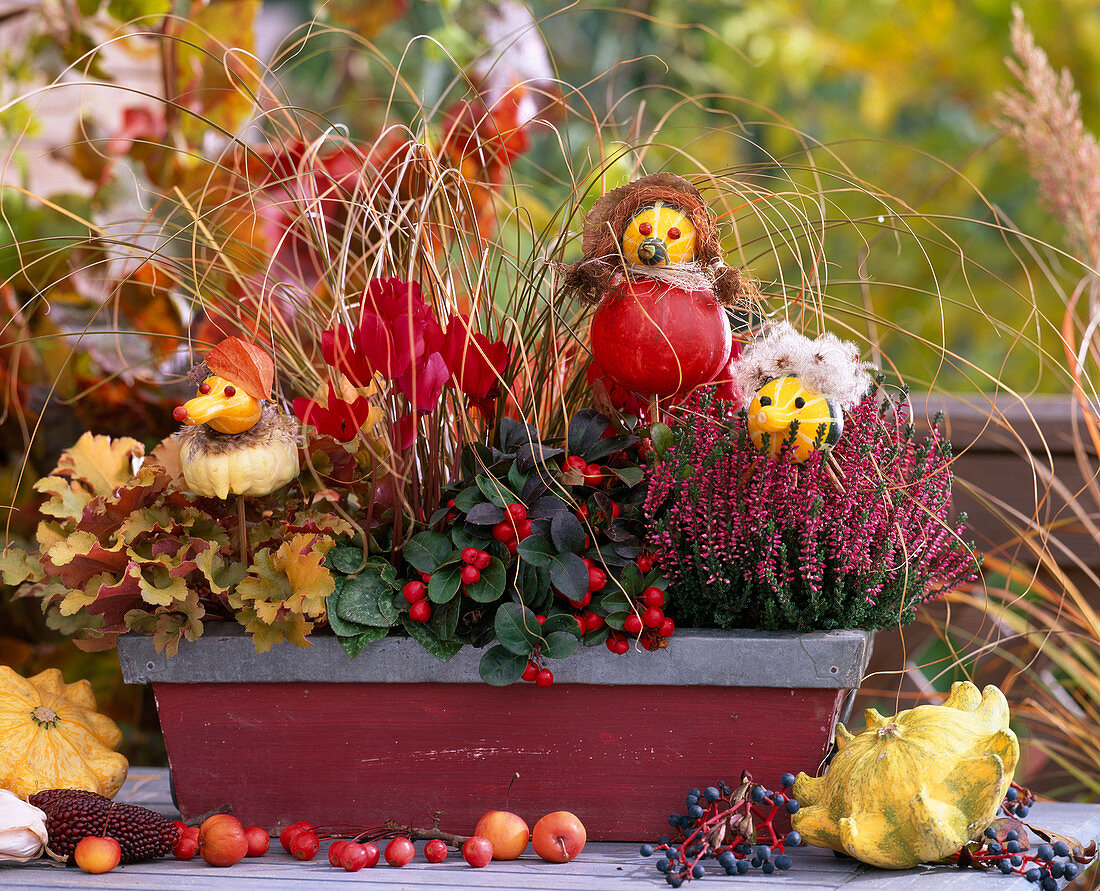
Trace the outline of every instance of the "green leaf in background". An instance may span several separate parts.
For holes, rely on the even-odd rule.
[[[499,644],[512,653],[526,655],[530,653],[534,647],[542,643],[542,635],[535,613],[520,604],[512,603],[504,603],[497,611],[494,622],[494,626]]]
[[[328,623],[336,635],[342,637],[351,637],[365,632],[368,626],[355,622],[350,622],[340,617],[338,610],[339,599],[343,589],[344,580],[340,579],[333,593],[326,598],[326,611]]]
[[[461,650],[462,645],[459,641],[441,640],[436,637],[429,628],[422,623],[415,622],[404,615],[401,620],[403,626],[410,636],[415,640],[431,655],[440,661],[445,662],[452,658]]]
[[[479,665],[479,674],[485,682],[495,686],[505,686],[515,683],[520,679],[528,661],[527,656],[510,652],[502,646],[498,645],[490,648],[483,656]]]
[[[468,513],[473,506],[483,500],[483,496],[481,490],[475,484],[464,488],[456,494],[454,499],[455,503],[454,508],[462,513]]]
[[[620,468],[611,468],[613,473],[625,484],[630,487],[638,485],[644,478],[644,472],[641,467],[631,466]]]
[[[429,623],[432,629],[440,640],[449,641],[453,638],[456,631],[461,610],[461,598],[454,597],[446,603],[434,605]]]
[[[445,562],[453,549],[451,540],[446,536],[437,532],[425,531],[413,536],[405,545],[403,552],[406,561],[420,572],[433,573]]]
[[[541,634],[545,637],[556,632],[564,632],[572,634],[575,636],[580,632],[575,618],[572,614],[566,613],[557,613],[547,617],[540,627]]]

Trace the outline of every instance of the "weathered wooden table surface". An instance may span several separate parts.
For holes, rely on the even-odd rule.
[[[341,884],[395,889],[504,888],[514,891],[587,891],[633,888],[668,888],[654,866],[656,858],[641,858],[636,843],[592,843],[570,864],[549,864],[529,852],[515,862],[495,862],[479,870],[466,865],[459,854],[452,852],[442,864],[429,864],[422,858],[422,843],[417,843],[417,858],[399,871],[384,864],[354,873],[330,867],[323,851],[311,862],[300,862],[285,854],[275,839],[272,850],[261,858],[244,860],[227,870],[210,867],[197,857],[189,861],[166,860],[123,866],[99,877],[44,860],[30,865],[0,866],[0,888],[26,888],[186,889],[201,888],[259,891],[270,888],[298,888],[335,889]],[[1020,877],[936,867],[887,872],[834,856],[821,849],[806,847],[793,850],[791,871],[767,877],[755,871],[744,877],[728,877],[712,860],[706,877],[732,889],[745,884],[797,889],[858,889],[862,891],[1015,891],[1036,887]],[[1032,822],[1085,839],[1100,837],[1100,805],[1040,803],[1032,809]],[[171,817],[177,816],[169,795],[166,769],[134,768],[117,800],[141,804]],[[1096,887],[1094,868],[1092,881],[1079,879],[1073,889]]]

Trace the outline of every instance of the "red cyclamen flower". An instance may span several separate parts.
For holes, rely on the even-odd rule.
[[[316,401],[300,397],[293,399],[293,409],[296,417],[304,424],[315,427],[321,434],[328,435],[341,442],[347,442],[353,439],[370,415],[371,405],[367,398],[360,396],[350,403],[338,397],[331,381],[328,381],[327,408]]]
[[[443,355],[450,370],[451,381],[454,386],[468,396],[474,404],[483,407],[500,393],[500,379],[509,363],[509,350],[503,342],[491,342],[485,334],[470,331],[468,316],[463,315],[451,316],[442,349]]]

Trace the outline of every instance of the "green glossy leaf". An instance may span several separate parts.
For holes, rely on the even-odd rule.
[[[588,589],[588,569],[577,554],[569,553],[552,556],[549,568],[550,580],[554,587],[565,597],[572,600],[582,600]]]
[[[514,495],[496,478],[486,474],[479,474],[475,479],[476,484],[488,501],[500,508],[504,508],[514,501]]]
[[[498,608],[494,621],[494,627],[499,644],[512,653],[528,655],[534,647],[542,643],[542,637],[536,614],[529,609],[515,603],[505,603]]]
[[[620,582],[626,594],[633,598],[638,597],[646,586],[641,573],[636,564],[632,562],[625,566],[620,576]],[[628,608],[629,604],[624,603],[623,608]]]
[[[599,605],[600,609],[607,613],[622,612],[629,611],[631,608],[632,599],[628,598],[623,592],[617,589],[613,589],[602,596],[599,600]]]
[[[650,440],[658,458],[663,458],[668,449],[673,445],[674,440],[674,436],[670,427],[662,423],[655,423],[650,429]]]
[[[582,643],[587,647],[605,644],[612,630],[605,624],[595,631],[589,632],[583,636]]]
[[[481,578],[477,583],[466,586],[466,593],[474,602],[485,603],[495,601],[503,594],[506,578],[506,571],[502,562],[493,557],[485,569],[481,571]]]
[[[436,532],[426,531],[413,536],[406,544],[403,551],[403,555],[406,561],[420,572],[433,573],[445,562],[453,549],[452,541],[446,536]]]
[[[458,653],[463,646],[459,641],[441,640],[433,634],[432,630],[424,624],[413,621],[406,616],[402,616],[402,624],[409,636],[415,640],[431,655],[440,661],[446,662]]]
[[[544,637],[557,632],[563,632],[573,634],[575,637],[579,632],[577,622],[574,616],[569,613],[556,613],[547,617],[540,629],[541,632]]]
[[[517,556],[523,561],[535,567],[548,567],[551,561],[551,547],[545,538],[535,535],[531,535],[518,543]]]
[[[479,674],[485,682],[495,686],[506,686],[519,681],[527,664],[527,656],[510,652],[502,646],[498,645],[489,649],[483,656],[479,665]]]
[[[547,657],[553,659],[561,659],[569,656],[576,652],[580,644],[579,638],[576,634],[565,631],[557,631],[545,636],[545,641],[541,652]]]
[[[551,522],[551,538],[557,551],[578,554],[585,550],[586,533],[581,521],[571,512],[559,512],[554,515]]]
[[[386,636],[389,628],[369,628],[353,636],[337,638],[340,644],[349,658],[354,658],[359,655],[369,642]]]
[[[471,485],[461,490],[455,497],[455,508],[463,513],[467,513],[474,505],[483,501],[483,496],[481,490],[475,485]]]
[[[461,609],[461,598],[454,597],[445,604],[433,605],[431,617],[429,623],[440,640],[450,640],[456,632]]]
[[[428,596],[433,603],[440,604],[449,602],[458,593],[461,583],[461,567],[455,563],[441,568],[432,574],[428,587]]]
[[[480,502],[472,507],[467,514],[467,522],[479,526],[491,526],[495,525],[503,520],[505,516],[504,510],[500,507],[489,502]]]
[[[517,463],[513,463],[508,472],[508,482],[510,489],[514,492],[522,492],[526,483],[528,478],[528,474],[522,471]]]
[[[642,468],[635,466],[629,466],[621,468],[612,468],[612,472],[625,484],[630,487],[636,486],[644,480],[645,473]]]

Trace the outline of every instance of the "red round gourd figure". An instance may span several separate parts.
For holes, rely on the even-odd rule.
[[[707,289],[683,289],[652,279],[625,279],[606,292],[592,320],[590,337],[594,360],[607,377],[631,391],[659,396],[670,396],[686,392],[714,380],[727,365],[733,344],[731,327],[724,309]]]
[[[584,258],[568,269],[564,281],[566,290],[596,305],[590,332],[593,361],[603,380],[633,393],[661,397],[682,395],[701,385],[726,381],[730,358],[739,352],[725,307],[747,304],[755,291],[745,278],[722,262],[714,219],[697,189],[681,177],[665,173],[643,177],[598,199],[585,217]],[[718,395],[729,398],[728,387]]]

